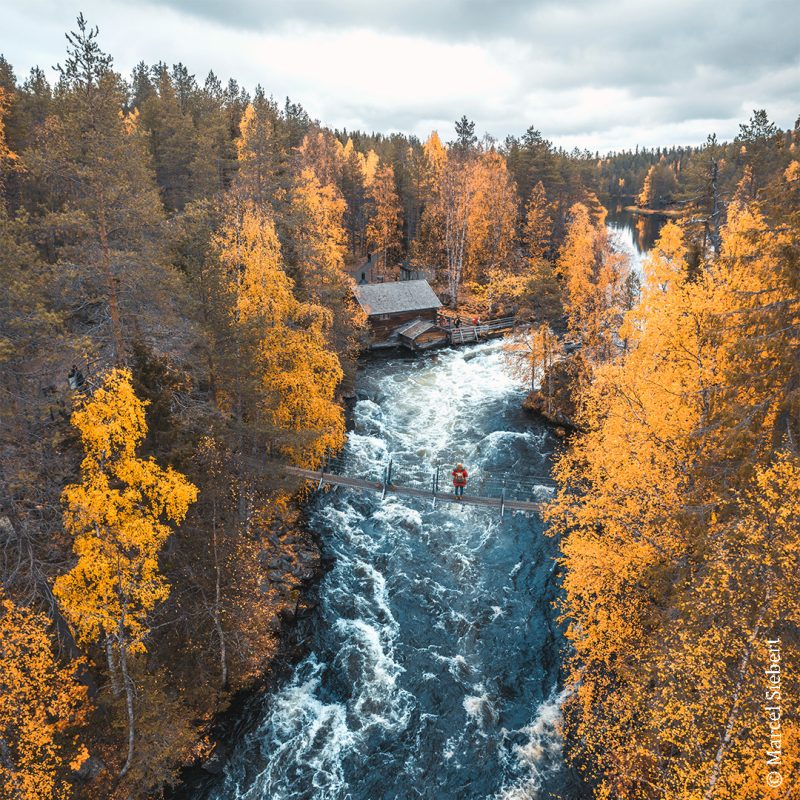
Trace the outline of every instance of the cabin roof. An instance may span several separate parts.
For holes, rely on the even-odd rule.
[[[424,333],[434,329],[438,330],[438,326],[429,320],[424,320],[418,318],[398,329],[396,332],[399,336],[403,336],[412,340]]]
[[[353,286],[354,296],[368,316],[398,313],[436,309],[442,306],[441,302],[426,280],[421,280],[400,281],[360,285]]]

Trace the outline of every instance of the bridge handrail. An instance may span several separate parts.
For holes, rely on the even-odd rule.
[[[451,490],[439,491],[435,477],[430,486],[425,488],[408,486],[391,481],[391,476],[387,473],[382,480],[377,481],[351,477],[287,466],[285,471],[307,480],[319,481],[319,489],[325,483],[341,486],[345,488],[375,491],[385,497],[388,492],[431,500],[434,508],[438,500],[453,503],[499,509],[502,518],[505,510],[541,513],[543,502],[508,498],[504,493],[499,497],[489,497],[466,493],[457,497]]]

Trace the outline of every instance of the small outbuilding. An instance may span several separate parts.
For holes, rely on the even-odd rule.
[[[427,321],[435,325],[438,311],[442,307],[442,303],[426,280],[409,280],[383,283],[356,285],[353,290],[356,299],[366,314],[375,343],[387,342],[397,333],[398,329],[418,320]]]
[[[400,344],[413,351],[422,351],[445,346],[449,343],[448,332],[429,320],[417,319],[399,328],[396,333]]]

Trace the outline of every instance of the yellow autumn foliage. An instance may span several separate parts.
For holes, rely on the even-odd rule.
[[[340,449],[344,441],[345,427],[341,408],[336,401],[336,392],[343,376],[338,356],[327,348],[327,334],[333,322],[332,312],[319,304],[299,302],[294,293],[295,283],[284,271],[280,246],[271,217],[253,203],[247,203],[231,211],[214,239],[215,255],[223,267],[233,295],[233,331],[247,343],[246,333],[251,334],[256,386],[255,404],[260,414],[278,429],[278,447],[297,463],[317,465],[323,460],[327,451]],[[319,246],[320,269],[339,269],[331,260],[338,257],[325,242],[309,234],[309,249]],[[308,170],[306,185],[319,185],[312,172]],[[313,202],[309,192],[302,195],[309,202]]]
[[[767,656],[765,641],[800,623],[795,599],[800,591],[800,459],[791,444],[793,415],[798,407],[798,336],[800,312],[790,258],[798,232],[771,230],[755,206],[731,207],[719,259],[700,274],[690,275],[686,245],[680,227],[667,224],[644,267],[646,279],[639,305],[628,313],[620,331],[629,346],[612,361],[595,367],[592,381],[580,394],[580,423],[585,430],[558,461],[559,495],[547,510],[553,532],[562,534],[567,635],[573,650],[569,665],[572,693],[565,705],[565,728],[574,758],[591,765],[599,799],[632,800],[668,797],[672,800],[740,800],[765,796],[753,790],[759,769],[764,790],[763,671]],[[800,665],[797,641],[784,636],[782,659],[788,665]],[[786,759],[796,758],[796,746],[787,743]],[[798,720],[787,710],[786,725]]]
[[[12,100],[11,93],[5,88],[0,85],[0,167],[3,167],[2,161],[17,161],[17,155],[11,151],[7,144],[5,131],[6,129],[5,121],[9,113]]]
[[[394,170],[389,164],[378,169],[370,187],[373,211],[366,228],[367,246],[381,254],[384,271],[389,265],[389,254],[398,252],[402,244],[402,211],[396,189]]]
[[[0,750],[0,799],[7,800],[60,800],[73,796],[67,779],[69,772],[79,768],[88,755],[75,732],[85,721],[88,709],[87,690],[74,676],[78,663],[63,668],[54,656],[52,644],[47,632],[49,620],[43,615],[14,604],[0,589]]]
[[[65,529],[74,537],[74,551],[78,559],[71,570],[57,579],[53,591],[80,642],[93,642],[112,633],[123,636],[133,653],[144,651],[148,612],[167,597],[170,588],[159,571],[158,556],[171,531],[170,523],[179,524],[198,495],[195,487],[175,470],[158,466],[152,458],[142,459],[135,454],[146,434],[145,404],[136,397],[128,370],[113,369],[93,396],[73,414],[72,422],[80,434],[84,450],[80,482],[65,487],[62,496]]]

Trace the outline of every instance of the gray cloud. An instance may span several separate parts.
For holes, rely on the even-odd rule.
[[[379,32],[421,37],[449,43],[469,42],[521,51],[518,76],[521,84],[537,83],[556,90],[578,86],[620,88],[637,97],[669,94],[657,119],[678,121],[688,114],[707,118],[736,113],[735,97],[725,97],[725,88],[735,89],[785,67],[800,68],[800,4],[795,0],[731,0],[723,5],[695,0],[675,0],[669,3],[649,3],[642,0],[472,0],[404,0],[400,2],[376,2],[372,0],[293,0],[284,3],[254,0],[154,0],[159,5],[230,26],[271,31],[294,29],[342,31],[363,28]],[[770,101],[769,87],[765,85],[764,103]]]
[[[139,60],[183,61],[201,77],[211,67],[224,78],[231,74],[251,89],[258,81],[279,98],[287,94],[305,105],[311,114],[329,125],[424,133],[424,126],[439,126],[450,137],[449,121],[465,113],[475,119],[479,130],[501,138],[533,124],[559,143],[596,148],[698,142],[711,130],[730,137],[753,107],[764,107],[784,126],[792,124],[800,109],[800,4],[795,0],[729,0],[724,4],[687,0],[658,3],[641,0],[269,0],[81,0],[91,22],[101,26],[101,42],[115,55],[118,68],[128,70]],[[11,61],[26,67],[34,63],[52,64],[63,58],[63,31],[71,26],[75,15],[57,0],[28,0],[10,7],[4,19]]]
[[[376,0],[244,0],[155,0],[154,4],[208,19],[220,24],[251,29],[269,30],[291,25],[339,30],[356,27],[365,27],[386,33],[399,33],[434,37],[448,40],[481,39],[488,35],[501,35],[526,27],[531,16],[537,9],[555,5],[549,0],[398,0],[392,3]],[[591,6],[591,0],[572,0],[575,6]]]

